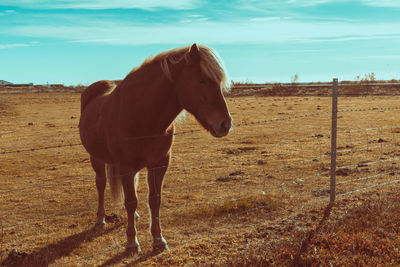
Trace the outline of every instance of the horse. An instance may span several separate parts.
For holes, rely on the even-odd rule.
[[[147,58],[139,67],[135,68],[117,85],[107,80],[98,81],[88,86],[81,96],[81,111],[79,130],[82,144],[89,154],[92,167],[95,173],[95,179],[98,195],[98,204],[96,226],[105,226],[104,194],[107,178],[109,182],[113,199],[120,202],[124,201],[128,221],[126,230],[127,238],[126,249],[135,253],[141,252],[136,233],[135,220],[138,201],[136,191],[138,171],[147,168],[148,196],[148,203],[151,219],[150,231],[153,238],[153,250],[157,252],[169,250],[166,240],[162,235],[159,216],[163,181],[171,159],[171,149],[174,139],[174,122],[176,117],[185,110],[193,115],[202,127],[214,137],[224,137],[231,131],[232,119],[222,92],[228,90],[226,73],[220,59],[212,49],[205,46],[193,44],[192,46],[182,47],[163,52],[154,57]]]

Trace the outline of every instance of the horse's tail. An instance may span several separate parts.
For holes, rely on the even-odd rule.
[[[116,165],[106,164],[105,163],[106,172],[106,176],[110,186],[113,200],[117,203],[119,204],[123,202],[124,197],[124,193],[121,179],[118,167]]]
[[[98,96],[107,94],[107,93],[112,91],[115,87],[115,83],[111,81],[107,80],[102,80],[94,83],[85,89],[81,96],[81,111],[82,113],[84,109],[91,99]]]
[[[118,204],[122,203],[124,199],[124,193],[122,185],[122,182],[118,166],[116,165],[109,164],[105,164],[106,177],[107,177],[111,190],[112,197],[114,201]],[[138,184],[139,172],[135,174],[134,180],[135,178],[134,187],[135,192]]]

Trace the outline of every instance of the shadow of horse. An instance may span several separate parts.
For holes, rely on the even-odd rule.
[[[48,244],[41,248],[36,250],[29,254],[15,251],[12,251],[4,261],[0,263],[0,266],[47,266],[53,263],[58,259],[68,255],[75,249],[79,247],[83,242],[89,242],[93,240],[99,236],[107,234],[120,227],[124,224],[120,222],[106,229],[100,229],[93,227],[80,233],[75,234],[68,237],[60,241]]]
[[[150,258],[157,255],[163,253],[167,253],[164,251],[151,251],[147,253],[141,254],[143,253],[137,254],[132,254],[132,252],[126,250],[122,252],[117,254],[99,266],[100,267],[106,267],[113,266],[120,263],[125,259],[130,258],[131,260],[134,255],[135,257],[132,262],[129,262],[129,265],[135,265],[145,261]]]

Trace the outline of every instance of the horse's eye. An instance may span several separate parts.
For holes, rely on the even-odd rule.
[[[204,85],[208,82],[204,79],[201,79],[199,82],[200,84]]]

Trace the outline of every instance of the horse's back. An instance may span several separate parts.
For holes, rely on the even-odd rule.
[[[115,86],[114,82],[107,80],[102,80],[94,83],[85,89],[81,96],[81,113],[83,113],[83,111],[90,101],[95,98],[106,94],[112,91],[115,87]]]

